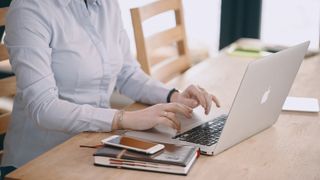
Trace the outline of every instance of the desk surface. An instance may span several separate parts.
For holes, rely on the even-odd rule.
[[[84,144],[91,145],[97,144],[102,139],[110,135],[107,133],[83,133],[76,136],[35,159],[8,175],[5,179],[115,179],[119,180],[124,179],[183,179],[266,179],[320,179],[320,144],[318,140],[320,136],[320,117],[319,113],[310,113],[282,112],[278,120],[274,126],[256,135],[216,156],[200,156],[188,176],[180,176],[141,171],[119,169],[113,168],[97,167],[93,166],[93,159],[92,155],[96,149],[79,148],[79,146]],[[191,83],[195,83],[205,88],[219,97],[224,108],[229,108],[236,92],[247,64],[251,60],[246,58],[232,57],[222,54],[219,57],[207,60],[193,67],[182,76],[170,82],[170,85],[183,89]],[[305,59],[291,90],[290,95],[312,97],[320,99],[320,56]],[[129,108],[133,109],[141,107],[140,105],[134,105]]]

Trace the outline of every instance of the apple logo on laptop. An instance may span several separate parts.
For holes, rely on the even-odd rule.
[[[266,90],[261,99],[261,100],[260,104],[264,104],[268,99],[269,95],[271,91],[271,87],[269,85],[268,90]]]

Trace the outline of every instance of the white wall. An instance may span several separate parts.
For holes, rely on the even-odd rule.
[[[293,45],[307,40],[311,40],[310,48],[315,49],[319,48],[320,28],[320,0],[264,0],[263,3],[262,21],[261,34],[261,39],[264,41],[278,44],[289,45]]]
[[[189,46],[190,48],[199,46],[208,48],[211,56],[218,52],[219,42],[220,16],[220,6],[221,0],[183,0],[186,26],[186,30]],[[118,0],[122,13],[125,28],[126,28],[131,41],[132,47],[132,51],[135,52],[135,47],[133,31],[131,21],[130,8],[141,6],[148,3],[155,1],[156,0]],[[145,31],[146,35],[151,34],[160,30],[165,29],[169,27],[174,25],[173,13],[167,13],[163,15],[155,18],[145,23],[144,27],[146,28]]]

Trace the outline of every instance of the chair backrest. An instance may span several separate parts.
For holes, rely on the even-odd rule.
[[[4,26],[5,24],[5,17],[8,10],[8,7],[4,7],[0,8],[0,26]]]
[[[15,95],[16,89],[16,81],[15,76],[10,76],[8,77],[0,78],[0,98],[7,97],[9,97]],[[9,123],[11,112],[7,110],[1,109],[1,106],[0,108],[0,135],[5,134]],[[7,50],[4,44],[0,44],[0,63],[6,61],[8,61],[9,57]],[[5,24],[5,16],[8,9],[9,8],[0,8],[0,26],[4,26]],[[2,153],[0,150],[0,158]]]
[[[0,44],[0,62],[4,60],[10,59],[9,58],[9,56],[7,51],[6,50],[5,46],[2,44]],[[5,16],[8,10],[7,6],[6,8],[0,8],[0,27],[5,26]]]
[[[137,52],[137,58],[143,70],[154,78],[159,80],[163,82],[167,82],[178,74],[182,73],[189,68],[191,64],[188,50],[185,30],[184,19],[182,4],[181,0],[160,0],[153,3],[140,7],[131,9],[131,15],[133,26],[136,44]],[[143,24],[144,21],[153,17],[169,11],[174,11],[175,16],[176,26],[172,28],[155,34],[148,37],[144,37]],[[152,59],[152,53],[156,50],[162,47],[167,47],[176,43],[177,53],[177,57],[173,57],[168,59]]]

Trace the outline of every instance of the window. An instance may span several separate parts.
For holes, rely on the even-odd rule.
[[[310,49],[319,49],[320,27],[320,1],[318,0],[264,0],[263,3],[262,19],[261,34],[261,39],[266,42],[271,43],[286,45],[293,45],[307,40],[311,40]]]

